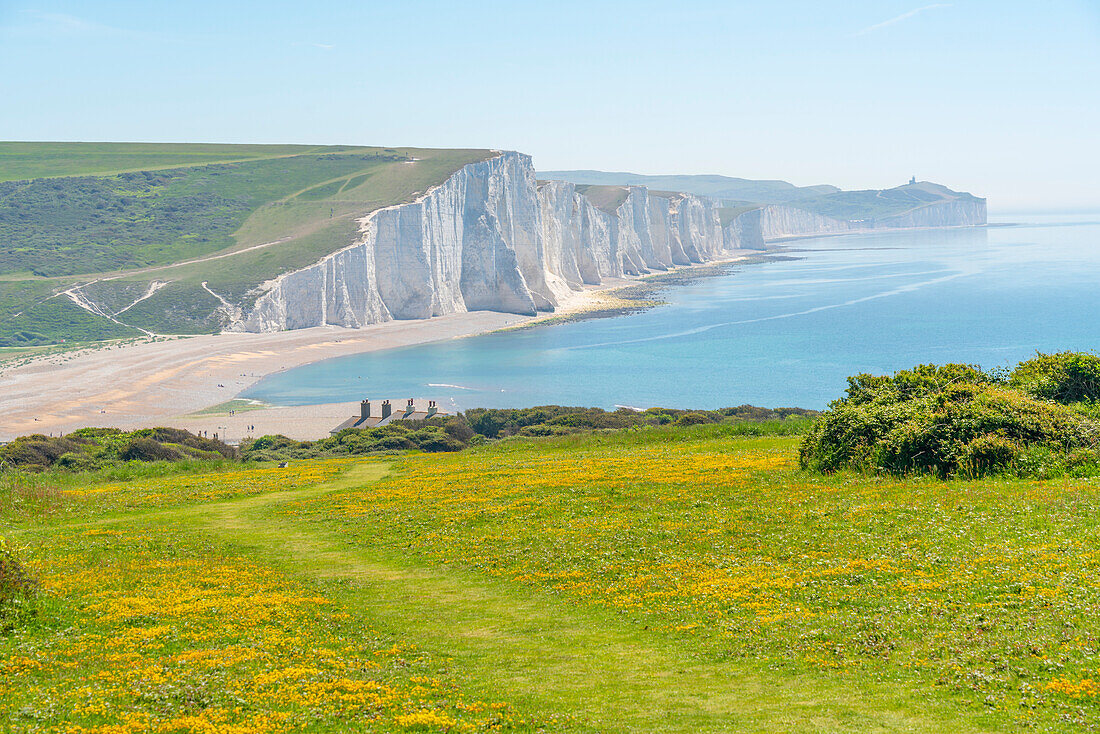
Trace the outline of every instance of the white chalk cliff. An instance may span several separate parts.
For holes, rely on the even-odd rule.
[[[850,231],[853,225],[786,206],[767,206],[740,212],[723,224],[719,203],[695,194],[655,194],[640,186],[627,187],[615,211],[602,211],[571,182],[537,182],[530,156],[507,151],[482,162],[466,165],[418,200],[376,211],[360,219],[357,240],[305,268],[287,273],[263,285],[252,307],[228,327],[234,331],[272,331],[328,325],[355,327],[397,319],[418,319],[464,311],[485,310],[524,314],[553,310],[569,292],[615,277],[633,276],[682,266],[731,258],[743,251],[762,248],[766,240],[787,236]],[[951,212],[922,215],[949,223]],[[884,226],[936,226],[898,223]]]

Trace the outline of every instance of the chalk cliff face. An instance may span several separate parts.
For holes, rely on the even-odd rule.
[[[723,224],[719,203],[693,194],[655,195],[642,186],[629,186],[614,212],[601,210],[573,184],[559,181],[537,182],[529,156],[508,152],[466,166],[416,201],[376,211],[360,219],[357,240],[310,266],[285,274],[261,287],[251,310],[235,320],[230,330],[271,331],[329,325],[355,327],[397,319],[417,319],[477,309],[523,314],[552,310],[573,291],[614,278],[639,275],[686,265],[729,258],[741,251],[763,248],[766,240],[787,236],[851,231],[855,225],[785,206],[770,205],[741,212]],[[984,200],[981,211],[914,211],[879,226],[936,226],[940,223],[984,222]]]
[[[834,219],[785,205],[767,205],[760,210],[762,235],[766,241],[786,237],[819,234],[832,234],[846,232],[856,229],[853,225],[846,221]]]
[[[875,227],[903,228],[910,227],[935,227],[984,225],[987,221],[986,200],[974,197],[968,197],[933,203],[893,216],[874,220]]]

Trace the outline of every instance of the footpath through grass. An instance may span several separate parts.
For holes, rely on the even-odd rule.
[[[721,425],[506,442],[457,454],[293,463],[283,483],[274,469],[172,475],[67,488],[1,504],[5,528],[46,588],[39,616],[0,637],[0,722],[16,731],[552,730],[573,731],[1089,731],[1098,722],[1095,646],[1097,600],[1096,485],[1088,482],[943,482],[814,477],[795,470],[795,438],[729,436]]]

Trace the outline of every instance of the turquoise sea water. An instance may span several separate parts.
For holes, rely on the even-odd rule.
[[[859,372],[885,373],[924,362],[970,362],[988,366],[1012,364],[1039,351],[1100,349],[1100,214],[1073,216],[1018,216],[1012,226],[839,236],[788,242],[793,259],[741,266],[734,273],[671,289],[660,296],[671,304],[640,314],[469,338],[324,361],[265,378],[243,395],[282,405],[412,396],[434,398],[452,409],[566,404],[611,408],[617,405],[715,408],[743,404],[821,408],[844,391],[847,376]]]

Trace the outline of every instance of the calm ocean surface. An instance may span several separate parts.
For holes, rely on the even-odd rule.
[[[283,406],[375,398],[433,397],[450,409],[564,404],[612,408],[617,405],[715,408],[743,404],[821,408],[842,393],[848,375],[860,372],[885,373],[924,362],[973,362],[987,367],[1011,364],[1041,351],[1100,349],[1100,214],[999,217],[997,222],[1022,222],[1014,226],[828,237],[786,243],[798,260],[741,266],[731,274],[668,290],[662,296],[670,305],[639,314],[464,339],[329,360],[268,377],[243,395]]]

